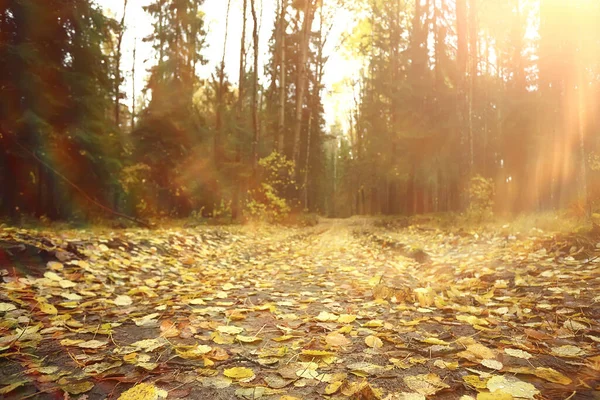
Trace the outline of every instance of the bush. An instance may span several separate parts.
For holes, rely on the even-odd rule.
[[[478,222],[488,220],[493,217],[494,193],[494,183],[492,179],[487,179],[479,175],[477,175],[471,178],[468,190],[469,205],[467,211],[467,217]]]
[[[249,192],[249,199],[246,205],[246,213],[251,217],[263,220],[269,222],[280,222],[288,218],[291,211],[291,207],[283,196],[287,191],[296,186],[295,177],[295,163],[277,152],[273,152],[267,157],[261,159],[258,163],[260,168],[259,173],[259,183],[257,188]]]

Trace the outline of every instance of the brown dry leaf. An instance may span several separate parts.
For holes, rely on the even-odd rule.
[[[325,339],[326,343],[332,346],[337,347],[341,347],[348,346],[353,342],[350,340],[342,334],[338,332],[333,332],[329,334],[325,337]]]
[[[180,331],[173,322],[167,319],[168,320],[165,320],[161,321],[160,326],[161,336],[167,338],[171,338],[179,336],[181,332]]]
[[[553,347],[551,348],[552,354],[559,357],[574,358],[582,356],[586,354],[582,349],[576,346],[572,345],[563,345],[565,346]]]
[[[88,340],[90,341],[87,341],[76,344],[77,347],[88,349],[98,349],[107,345],[109,343],[106,341],[92,340]]]
[[[451,387],[443,382],[439,376],[435,374],[431,373],[422,375],[408,376],[403,378],[404,383],[412,390],[418,393],[426,396],[430,396],[435,394],[441,390]]]

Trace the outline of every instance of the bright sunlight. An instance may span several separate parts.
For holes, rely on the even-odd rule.
[[[0,9],[0,398],[11,399],[420,400],[510,400],[599,399],[600,387],[600,157],[600,1],[589,0],[3,0]]]

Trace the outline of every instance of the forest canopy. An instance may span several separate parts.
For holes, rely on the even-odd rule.
[[[207,36],[210,31],[203,0],[152,0],[143,6],[143,16],[152,23],[152,33],[142,39],[153,49],[145,72],[124,56],[123,38],[128,29],[127,16],[140,3],[123,1],[121,14],[110,13],[100,0],[6,0],[0,7],[0,215],[9,219],[88,220],[112,215],[107,210],[144,219],[159,217],[207,217],[283,219],[291,213],[311,212],[334,217],[371,214],[408,215],[445,211],[526,212],[570,207],[589,215],[599,195],[600,63],[600,3],[589,0],[392,0],[273,0],[268,2],[273,15],[263,15],[265,0],[228,0],[221,56],[208,76],[199,72],[208,61]],[[332,54],[342,54],[355,71],[339,71],[339,83],[323,79]],[[143,90],[125,84],[125,77],[145,75]],[[231,65],[225,50],[236,46],[240,65]],[[264,31],[269,30],[268,52],[261,51]],[[242,27],[240,38],[227,35],[233,25]],[[337,23],[349,25],[339,36],[331,33]],[[241,21],[229,17],[233,8],[241,9]],[[337,95],[341,108],[325,107]]]

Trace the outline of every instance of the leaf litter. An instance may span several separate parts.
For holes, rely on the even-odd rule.
[[[549,399],[596,395],[600,389],[600,276],[596,246],[566,246],[568,238],[543,235],[539,230],[528,236],[511,237],[498,232],[456,232],[416,227],[387,230],[357,220],[327,221],[313,228],[242,227],[145,231],[133,230],[103,233],[83,231],[46,232],[7,228],[0,230],[0,242],[27,246],[56,257],[36,264],[4,264],[0,289],[0,393],[5,398],[76,396],[83,398],[158,399],[162,398],[267,399]]]

